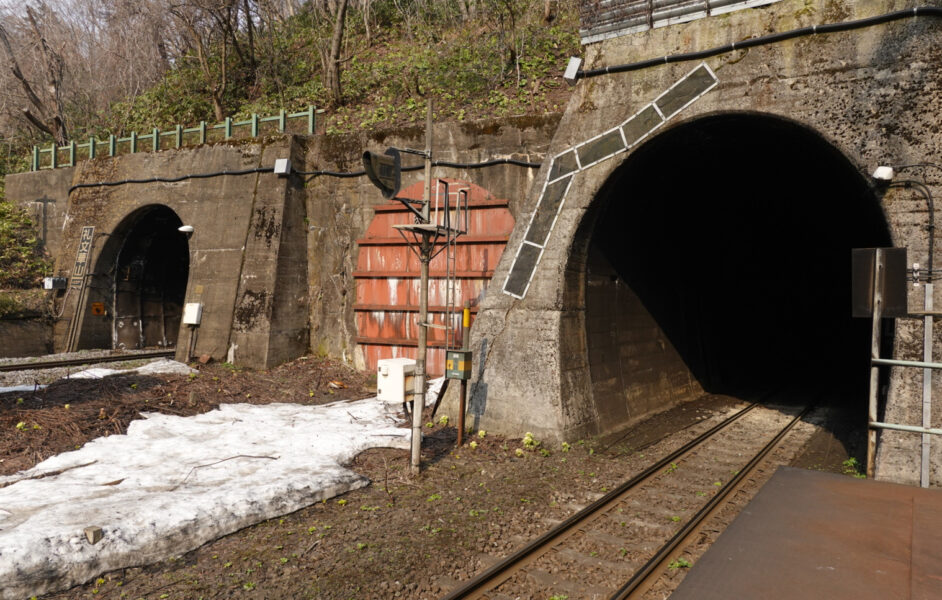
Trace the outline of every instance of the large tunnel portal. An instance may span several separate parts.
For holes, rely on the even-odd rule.
[[[585,263],[580,284],[585,286],[586,336],[593,393],[601,422],[627,422],[705,392],[755,397],[779,390],[795,389],[865,402],[868,379],[870,322],[850,317],[851,248],[892,245],[885,217],[872,189],[851,163],[827,141],[802,126],[779,119],[749,114],[729,114],[702,118],[673,128],[642,145],[611,177],[598,196],[577,240],[582,249],[573,254]]]

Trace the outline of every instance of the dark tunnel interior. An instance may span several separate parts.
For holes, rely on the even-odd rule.
[[[189,254],[187,237],[177,230],[183,223],[172,210],[163,206],[146,207],[136,218],[124,237],[124,242],[117,257],[114,274],[114,346],[120,348],[136,348],[156,346],[174,346],[177,341],[189,270]]]
[[[588,250],[587,281],[607,275],[614,284],[628,287],[703,389],[712,393],[754,396],[782,389],[813,390],[865,402],[868,381],[870,321],[850,318],[851,248],[891,246],[887,223],[873,191],[849,161],[824,139],[797,124],[758,115],[736,114],[707,117],[674,128],[647,141],[612,176],[600,194],[594,228]],[[632,307],[612,305],[613,292],[586,285],[587,324],[594,320],[593,311],[633,311]],[[611,334],[588,331],[589,354],[612,348]]]

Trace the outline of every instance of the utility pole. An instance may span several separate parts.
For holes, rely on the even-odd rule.
[[[425,403],[427,345],[428,323],[428,290],[429,268],[433,246],[431,238],[436,232],[429,229],[421,231],[420,254],[420,297],[418,319],[418,339],[416,363],[414,378],[415,385],[414,392],[411,450],[411,472],[414,476],[419,474],[421,461],[422,423],[422,415]],[[424,202],[421,209],[424,224],[430,224],[432,157],[433,134],[432,127],[432,101],[429,97],[427,108],[426,130]]]
[[[384,197],[401,202],[413,214],[413,222],[393,225],[420,260],[420,269],[417,353],[414,376],[411,452],[411,475],[419,475],[421,463],[422,415],[425,404],[427,372],[428,327],[446,328],[451,325],[434,325],[429,322],[428,309],[429,292],[428,287],[430,263],[440,252],[451,249],[455,238],[466,232],[451,226],[449,194],[446,187],[444,202],[444,224],[438,222],[438,209],[436,204],[436,222],[432,223],[431,214],[432,187],[433,105],[430,99],[427,108],[425,150],[388,148],[383,155],[367,151],[363,156],[364,167],[368,177],[382,192]],[[424,157],[425,176],[424,199],[420,202],[397,196],[401,182],[400,151]],[[461,223],[460,215],[465,214],[464,230],[467,230],[467,200],[462,208],[461,204],[455,206],[456,222]],[[437,243],[442,246],[436,251]],[[417,210],[415,204],[422,205]]]

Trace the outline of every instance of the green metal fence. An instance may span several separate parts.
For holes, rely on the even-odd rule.
[[[197,127],[185,128],[179,124],[169,130],[154,129],[146,134],[132,133],[127,137],[110,136],[105,140],[90,138],[87,142],[78,143],[73,140],[66,146],[32,147],[32,170],[74,166],[78,160],[91,159],[100,156],[112,156],[143,151],[156,151],[237,138],[256,137],[260,135],[290,132],[314,134],[316,127],[316,115],[323,112],[310,105],[305,111],[292,113],[281,110],[278,115],[263,117],[253,114],[248,120],[234,121],[230,116],[222,123],[209,125],[203,120]]]

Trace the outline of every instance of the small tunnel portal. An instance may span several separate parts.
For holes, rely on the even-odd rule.
[[[189,271],[189,245],[186,235],[177,229],[184,224],[174,211],[164,205],[149,205],[141,208],[127,216],[108,237],[97,263],[89,296],[90,305],[96,300],[110,308],[98,317],[92,311],[84,320],[80,348],[136,349],[149,347],[175,347],[178,338]]]
[[[586,336],[593,392],[602,422],[626,422],[705,392],[755,398],[781,390],[802,390],[864,404],[868,382],[870,322],[850,317],[851,248],[891,246],[886,219],[868,183],[839,151],[812,131],[791,122],[759,115],[730,114],[702,118],[676,127],[646,142],[614,173],[596,199],[581,238],[585,271]]]
[[[157,206],[145,212],[131,228],[118,255],[115,272],[114,348],[172,347],[176,345],[181,319],[189,268],[188,240],[178,229],[183,223],[169,207]]]

